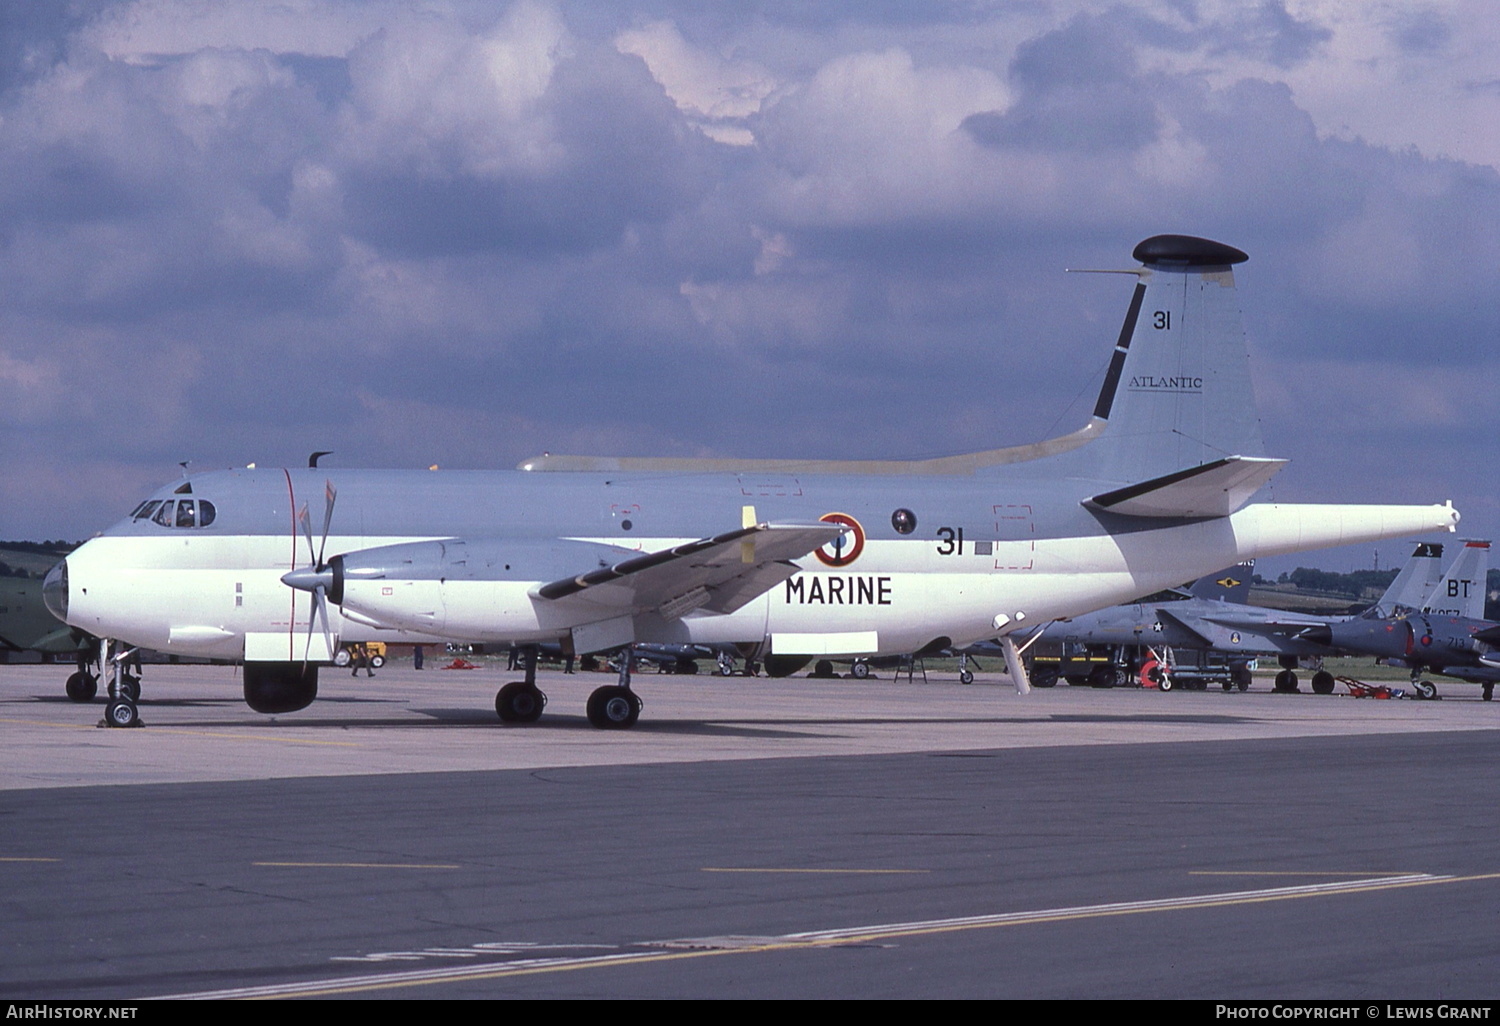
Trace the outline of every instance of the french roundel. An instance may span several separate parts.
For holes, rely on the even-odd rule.
[[[816,557],[827,566],[842,567],[852,563],[861,553],[865,543],[865,533],[859,522],[848,514],[835,512],[823,515],[819,521],[845,525],[849,530],[827,545],[815,550]]]

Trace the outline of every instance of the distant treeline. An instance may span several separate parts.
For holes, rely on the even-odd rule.
[[[68,542],[62,539],[41,542],[23,541],[0,541],[0,550],[8,550],[12,552],[23,552],[47,557],[58,558],[65,556],[82,542]],[[0,559],[0,577],[23,578],[41,577],[45,575],[29,572],[26,568],[13,566]]]
[[[59,540],[35,542],[31,541],[0,541],[0,549],[6,549],[14,551],[27,552],[43,555],[55,555],[64,556],[83,543],[79,541],[70,542],[60,539]]]
[[[1397,576],[1398,569],[1380,570],[1361,570],[1343,573],[1300,567],[1289,573],[1283,573],[1277,578],[1275,583],[1284,585],[1289,584],[1303,591],[1346,596],[1355,599],[1363,597],[1368,590],[1383,592]],[[1267,580],[1256,574],[1254,581],[1258,584],[1271,584]]]

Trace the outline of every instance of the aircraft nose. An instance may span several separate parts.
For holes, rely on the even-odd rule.
[[[67,560],[65,559],[54,566],[45,577],[42,589],[43,599],[46,606],[58,620],[67,623],[69,590]]]

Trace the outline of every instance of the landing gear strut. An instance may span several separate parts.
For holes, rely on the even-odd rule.
[[[505,722],[531,723],[539,719],[547,703],[547,696],[536,686],[536,666],[538,651],[537,646],[529,645],[521,649],[525,676],[525,680],[508,683],[497,693],[495,704],[500,719]]]
[[[627,729],[637,722],[642,706],[641,700],[630,688],[631,671],[633,652],[628,646],[621,652],[619,677],[617,685],[598,688],[590,696],[587,703],[587,716],[593,726],[600,729]]]
[[[120,651],[113,651],[119,644],[109,639],[100,639],[100,658],[101,670],[111,673],[108,691],[109,698],[101,725],[109,727],[134,727],[141,726],[137,705],[140,693],[139,677],[128,672],[127,666],[140,650],[119,645]],[[69,683],[71,689],[73,681],[71,677]]]

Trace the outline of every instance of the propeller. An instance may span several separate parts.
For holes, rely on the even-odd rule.
[[[309,660],[311,643],[317,622],[321,618],[326,650],[332,652],[333,641],[326,597],[333,578],[329,566],[323,560],[337,494],[330,480],[325,482],[325,510],[320,541],[315,550],[313,538],[311,518],[307,504],[302,505],[297,518],[307,542],[309,566],[303,569],[294,569],[280,579],[291,588],[310,592],[315,600],[309,615],[308,632],[304,648],[303,668],[304,672]]]

